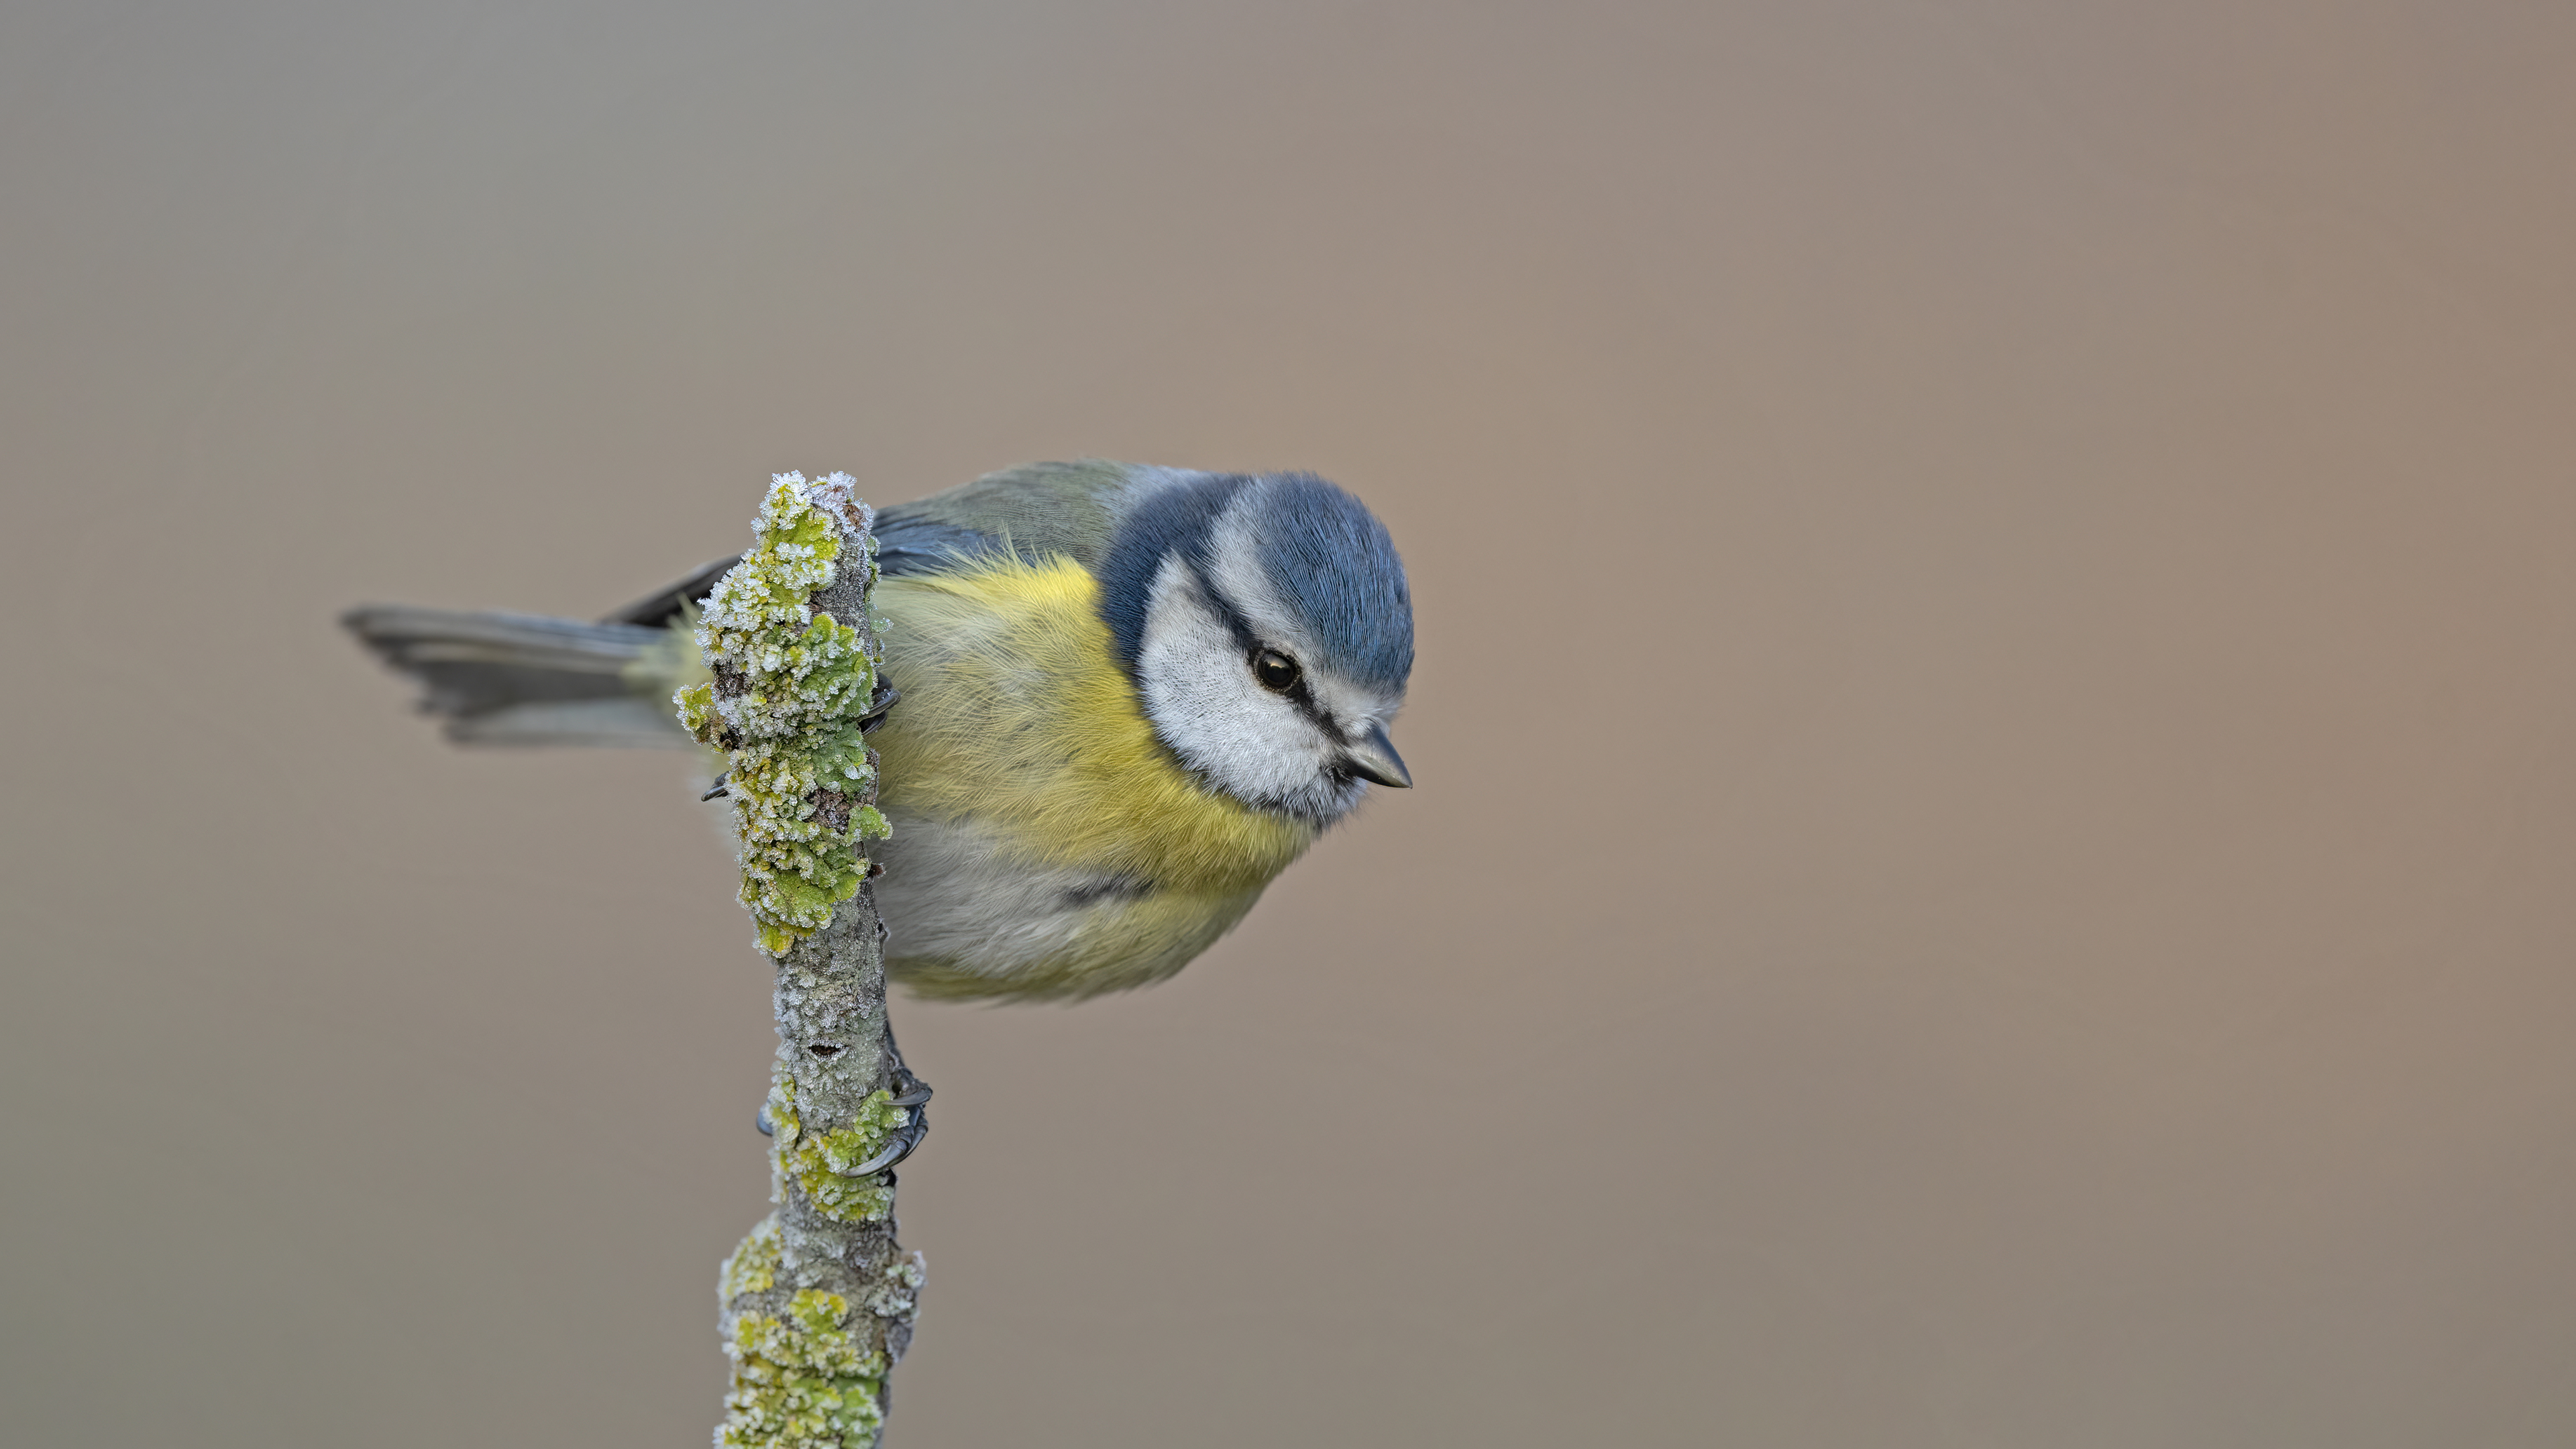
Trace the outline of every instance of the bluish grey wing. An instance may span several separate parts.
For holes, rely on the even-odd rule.
[[[1069,463],[1037,463],[1009,469],[930,496],[883,510],[879,518],[880,564],[890,572],[934,572],[958,560],[1007,549],[1025,558],[1067,555],[1088,568],[1097,568],[1135,485],[1137,470],[1120,463],[1091,460]],[[897,551],[907,556],[900,566],[889,557]]]
[[[1024,465],[878,512],[875,531],[880,569],[895,576],[935,573],[1008,548],[1026,559],[1066,554],[1090,569],[1099,565],[1137,472],[1125,463],[1090,461]],[[601,623],[661,627],[678,618],[685,604],[702,602],[719,578],[740,559],[736,556],[714,561],[681,580],[602,617]]]
[[[929,518],[909,517],[890,510],[878,519],[879,566],[884,573],[896,576],[937,572],[955,566],[959,560],[1001,551],[999,538]],[[722,576],[741,561],[739,555],[711,562],[682,579],[601,617],[601,624],[668,627],[690,603],[702,605]]]
[[[885,575],[900,576],[935,573],[953,568],[963,561],[1003,552],[1002,540],[995,535],[936,519],[891,509],[879,515],[875,531],[880,569]]]

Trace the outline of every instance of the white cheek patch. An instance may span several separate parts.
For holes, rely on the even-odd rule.
[[[1339,750],[1292,702],[1257,685],[1235,637],[1216,608],[1201,595],[1195,576],[1180,558],[1165,558],[1152,586],[1137,664],[1148,719],[1184,764],[1227,793],[1255,803],[1303,808],[1319,786],[1326,786]]]

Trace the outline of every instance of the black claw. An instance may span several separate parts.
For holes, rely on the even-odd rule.
[[[896,1130],[885,1149],[842,1175],[860,1178],[889,1171],[907,1159],[920,1145],[927,1135],[926,1104],[932,1096],[932,1090],[897,1059],[888,1085],[895,1090],[890,1104],[908,1109],[907,1125]]]
[[[934,1090],[901,1065],[896,1065],[890,1086],[897,1089],[890,1104],[907,1109],[909,1116],[907,1123],[892,1134],[887,1147],[866,1161],[839,1174],[848,1177],[866,1177],[890,1170],[908,1158],[927,1137],[926,1105]],[[763,1136],[774,1136],[774,1128],[765,1101],[756,1114],[755,1126]]]
[[[892,706],[901,699],[900,691],[895,688],[880,674],[867,712],[861,716],[860,727],[863,734],[871,732],[881,723]]]

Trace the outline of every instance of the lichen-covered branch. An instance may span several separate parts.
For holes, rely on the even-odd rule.
[[[725,753],[741,842],[742,902],[753,915],[762,948],[775,956],[829,922],[836,907],[860,892],[869,863],[856,853],[865,840],[889,834],[880,812],[855,796],[873,798],[874,764],[860,726],[876,687],[876,655],[866,596],[874,574],[871,510],[851,496],[846,473],[809,485],[800,474],[778,475],[754,524],[756,545],[714,588],[697,625],[697,644],[714,677],[674,694],[682,725],[703,742]],[[817,604],[817,595],[837,585],[851,605],[852,622]]]
[[[754,919],[760,947],[775,960],[779,1048],[764,1118],[773,1133],[773,1215],[754,1228],[722,1268],[720,1326],[734,1369],[716,1444],[774,1449],[864,1449],[877,1443],[885,1419],[887,1373],[910,1341],[922,1259],[895,1243],[893,1172],[869,1169],[921,1108],[896,1094],[910,1084],[888,1030],[880,932],[863,846],[889,832],[876,807],[876,763],[860,728],[877,688],[871,514],[844,473],[812,482],[793,474],[777,476],[754,525],[756,546],[711,594],[697,637],[715,677],[674,696],[685,726],[723,753],[741,842],[742,900]]]

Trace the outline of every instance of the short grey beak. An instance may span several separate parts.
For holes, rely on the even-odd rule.
[[[1345,747],[1345,756],[1354,774],[1375,783],[1396,788],[1410,788],[1412,784],[1409,772],[1395,749],[1382,725],[1372,724],[1365,736],[1359,743]]]

